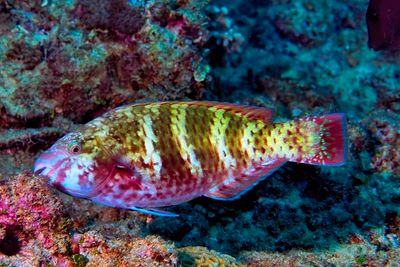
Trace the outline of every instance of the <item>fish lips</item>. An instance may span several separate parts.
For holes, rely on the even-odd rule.
[[[42,153],[36,160],[34,164],[33,171],[35,175],[38,175],[45,176],[49,179],[52,179],[52,174],[57,167],[63,162],[67,159],[67,155],[57,150],[53,149],[50,148],[50,149]]]

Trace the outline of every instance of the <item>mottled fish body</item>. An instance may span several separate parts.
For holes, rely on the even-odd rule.
[[[67,134],[37,159],[34,170],[48,177],[50,184],[71,195],[90,199],[98,203],[109,206],[136,210],[161,215],[170,215],[154,208],[178,204],[203,195],[213,198],[227,200],[236,198],[245,192],[261,179],[275,170],[287,161],[321,165],[337,165],[346,162],[347,141],[344,115],[339,113],[301,119],[280,123],[272,123],[272,112],[268,109],[213,102],[155,102],[151,103],[129,105],[114,109],[86,124],[79,131]]]

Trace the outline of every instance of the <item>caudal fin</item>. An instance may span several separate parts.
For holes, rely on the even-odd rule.
[[[309,118],[300,120],[300,128],[302,124],[309,129],[309,133],[312,141],[310,145],[309,153],[305,153],[302,157],[297,160],[298,162],[319,165],[340,165],[346,162],[348,156],[347,131],[345,114],[341,113],[335,113],[322,116]]]

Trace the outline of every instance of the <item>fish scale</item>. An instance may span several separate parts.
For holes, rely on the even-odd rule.
[[[324,165],[337,165],[345,162],[347,146],[344,114],[332,114],[279,123],[272,123],[272,113],[269,109],[214,102],[155,102],[124,106],[110,111],[83,126],[78,132],[71,133],[57,142],[36,161],[34,170],[41,170],[43,175],[49,176],[49,181],[61,190],[75,196],[88,198],[103,205],[136,210],[152,214],[170,216],[171,214],[154,208],[178,204],[202,195],[217,199],[228,200],[237,198],[287,161]],[[71,146],[78,146],[77,154],[71,150]]]

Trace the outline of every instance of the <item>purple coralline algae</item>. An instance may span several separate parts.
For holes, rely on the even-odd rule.
[[[45,260],[54,265],[63,265],[71,262],[66,256],[68,249],[68,231],[71,225],[60,200],[51,188],[46,186],[43,180],[25,174],[21,174],[8,182],[1,182],[0,187],[0,263],[13,266],[27,266],[38,265]]]

